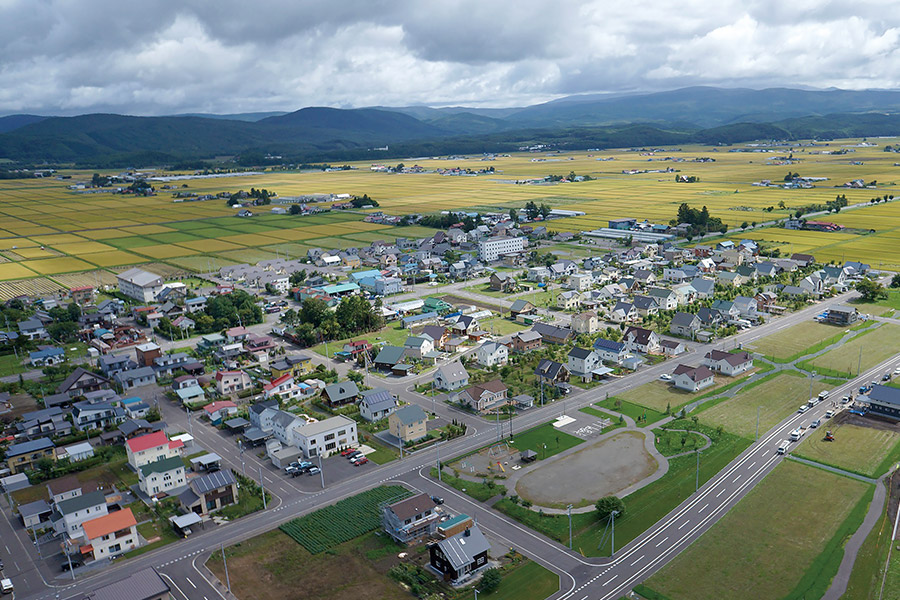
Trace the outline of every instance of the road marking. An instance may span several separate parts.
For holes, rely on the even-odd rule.
[[[605,586],[609,584],[618,577],[618,575],[614,575],[613,577],[606,581],[603,585]]]
[[[742,475],[738,475],[731,481],[734,483],[741,479]]]
[[[198,587],[187,577],[185,577],[186,581],[189,583],[196,589]]]
[[[681,529],[689,524],[689,521],[685,521],[682,525],[678,527],[678,530],[682,530]]]
[[[716,496],[716,498],[717,498],[723,494],[723,493],[727,490],[723,488]]]
[[[642,555],[629,565],[632,566],[636,565],[639,562],[644,559],[644,556]]]
[[[756,463],[758,461],[753,461],[748,467],[748,469],[752,469],[752,468]]]
[[[668,536],[666,537],[655,545],[655,547],[658,547],[668,540]]]
[[[702,506],[702,507],[698,509],[698,512],[703,512],[709,505],[709,503],[707,503]]]

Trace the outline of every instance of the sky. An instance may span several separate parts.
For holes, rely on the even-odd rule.
[[[658,91],[696,85],[731,87],[900,88],[900,15],[895,2],[844,0],[721,0],[537,1],[273,0],[144,0],[137,2],[109,0],[0,0],[0,114],[23,113],[64,115],[111,112],[140,115],[290,111],[307,106],[359,107],[363,106],[454,105],[489,107],[525,106],[572,94]]]

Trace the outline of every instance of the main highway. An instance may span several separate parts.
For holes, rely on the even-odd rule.
[[[80,574],[73,583],[26,563],[37,556],[32,544],[24,543],[8,522],[0,521],[0,535],[21,564],[18,572],[8,573],[16,584],[16,598],[31,600],[79,598],[95,588],[119,580],[135,570],[153,566],[169,582],[177,598],[209,600],[232,597],[219,583],[209,581],[210,575],[202,565],[210,553],[220,548],[268,531],[289,520],[372,487],[392,482],[444,497],[450,510],[471,514],[494,541],[513,548],[560,575],[560,588],[552,600],[615,600],[659,569],[706,531],[783,459],[775,450],[793,428],[822,416],[831,403],[826,401],[803,414],[794,414],[779,423],[669,514],[609,558],[586,558],[427,476],[439,455],[444,459],[478,448],[497,438],[493,423],[479,419],[467,435],[380,466],[368,465],[353,478],[330,484],[318,492],[303,492],[286,482],[279,483],[275,506],[228,524],[200,531],[187,538],[127,560],[117,561],[105,569]],[[844,303],[856,294],[849,292],[764,324],[717,343],[695,346],[677,361],[696,365],[710,349],[729,349],[810,319],[831,305]],[[671,363],[660,363],[586,391],[573,392],[566,402],[569,411],[650,381],[671,370]],[[560,415],[561,405],[557,403],[535,408],[515,418],[516,430],[522,431]],[[831,398],[838,398],[892,368],[897,359],[890,359],[834,390]],[[228,466],[237,470],[242,467],[234,455],[223,455]],[[411,384],[408,380],[390,385],[406,389]],[[431,401],[419,399],[425,409],[431,408]],[[198,430],[194,436],[207,436]]]

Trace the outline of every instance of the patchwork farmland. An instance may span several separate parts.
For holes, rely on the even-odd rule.
[[[730,152],[710,147],[688,147],[647,153],[615,150],[558,154],[522,153],[485,160],[479,157],[417,161],[427,172],[414,174],[373,173],[369,163],[357,163],[352,171],[274,172],[229,178],[185,180],[191,192],[200,194],[266,188],[284,196],[335,193],[370,195],[387,214],[425,213],[451,209],[516,209],[531,201],[586,213],[582,216],[553,220],[553,231],[580,231],[605,226],[608,219],[633,215],[668,224],[681,203],[704,207],[732,227],[786,217],[797,207],[831,200],[844,193],[851,205],[892,193],[898,171],[891,154],[878,147],[860,147],[857,140],[843,140],[824,147],[794,149],[794,164],[786,165],[776,157],[787,152]],[[337,212],[308,216],[268,214],[270,207],[261,207],[253,218],[241,218],[220,199],[198,202],[173,202],[171,190],[147,198],[67,189],[70,182],[90,179],[91,172],[70,171],[71,179],[0,180],[0,281],[60,277],[70,273],[111,269],[145,263],[163,264],[192,273],[241,262],[252,262],[278,256],[301,256],[311,247],[336,248],[365,245],[379,239],[427,235],[425,227],[401,228],[362,221],[365,211]],[[855,259],[890,268],[900,268],[900,206],[890,203],[843,211],[827,218],[848,228],[845,232],[833,233],[769,228],[746,231],[737,236],[761,240],[786,252],[812,252],[821,260]],[[781,181],[787,171],[829,179],[808,190],[752,185],[762,180]],[[570,172],[590,177],[588,181],[560,184],[523,184],[550,175],[566,175]],[[435,171],[449,166],[479,170],[494,167],[493,173],[467,177],[442,175]],[[877,182],[876,189],[834,188],[854,179]],[[698,184],[675,183],[675,172],[700,177]],[[842,155],[819,153],[846,146],[851,153]]]

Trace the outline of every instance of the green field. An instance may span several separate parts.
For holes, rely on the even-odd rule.
[[[870,428],[848,423],[832,427],[830,422],[821,426],[818,431],[812,431],[805,438],[792,452],[794,455],[861,474],[870,477],[876,478],[884,474],[895,463],[900,459],[900,432]],[[831,442],[824,441],[824,433],[828,428],[834,433],[835,440]]]
[[[680,407],[693,401],[703,396],[707,396],[714,393],[718,389],[730,384],[736,378],[717,376],[713,385],[695,393],[689,392],[675,388],[671,383],[660,381],[653,381],[621,393],[616,396],[625,402],[635,404],[659,412],[664,412],[668,407],[671,412],[676,412]]]
[[[517,434],[509,443],[520,451],[530,449],[538,453],[538,461],[547,458],[583,443],[582,439],[554,428],[550,422],[545,424]]]
[[[559,577],[535,562],[529,562],[503,577],[500,587],[490,594],[479,594],[480,598],[495,600],[544,600],[559,590]]]
[[[646,418],[646,423],[640,424],[649,424],[654,423],[666,417],[666,413],[646,408],[628,401],[621,400],[616,397],[611,398],[595,403],[597,406],[623,414],[638,422]]]
[[[841,328],[812,321],[806,321],[747,344],[748,347],[772,360],[779,362],[790,362],[824,347],[839,340],[846,333],[846,328]]]
[[[707,532],[646,582],[646,586],[672,600],[744,600],[748,598],[819,598],[828,587],[843,554],[844,536],[859,526],[873,494],[872,486],[852,479],[800,464],[787,461],[781,464]],[[802,514],[815,518],[796,518]]]
[[[818,368],[822,374],[847,377],[869,369],[893,356],[900,350],[900,326],[892,324],[882,324],[877,327],[860,333],[842,345],[806,363],[813,369]]]
[[[759,408],[759,432],[765,432],[794,412],[810,398],[810,380],[795,371],[790,371],[767,376],[755,385],[745,387],[733,397],[707,408],[701,406],[698,413],[701,422],[712,427],[723,426],[726,430],[749,439],[754,439],[756,434],[757,409]],[[812,387],[812,395],[831,387],[819,380],[814,380]]]

